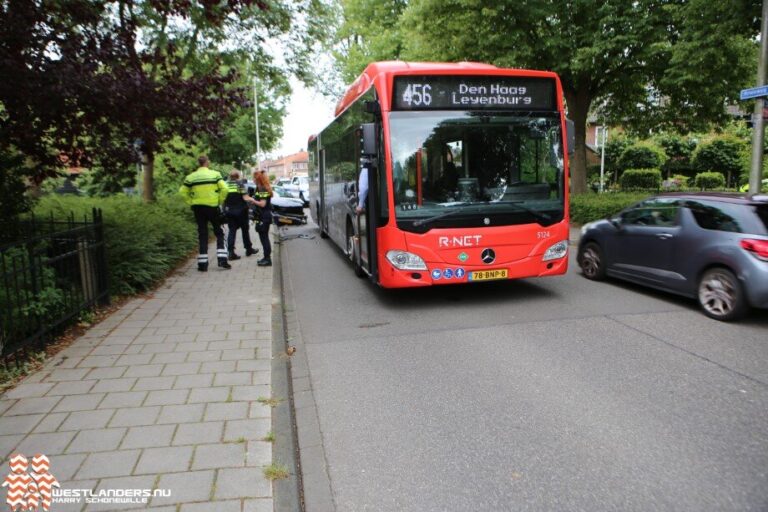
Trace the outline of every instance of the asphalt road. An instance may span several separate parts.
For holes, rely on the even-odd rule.
[[[290,228],[284,233],[316,235],[314,239],[291,239],[281,243],[284,275],[296,321],[292,329],[304,352],[333,505],[337,511],[700,511],[768,510],[768,313],[760,311],[739,324],[723,324],[702,316],[693,302],[619,282],[594,283],[582,278],[572,259],[569,274],[561,277],[387,292],[355,276],[339,250],[312,226]],[[307,511],[325,509],[308,499]]]

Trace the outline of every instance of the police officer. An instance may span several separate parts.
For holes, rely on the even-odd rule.
[[[269,238],[269,232],[272,221],[272,212],[271,205],[272,189],[265,171],[260,169],[254,173],[254,179],[256,187],[254,197],[258,207],[256,213],[256,231],[259,236],[263,251],[263,258],[257,262],[257,266],[271,266],[271,244]]]
[[[227,260],[227,252],[224,246],[224,235],[221,227],[219,206],[224,202],[228,194],[228,190],[226,184],[219,173],[208,168],[209,162],[207,156],[202,155],[197,159],[200,166],[197,170],[186,177],[179,191],[187,204],[191,206],[197,223],[199,240],[198,271],[208,271],[208,257],[207,253],[208,239],[208,223],[210,222],[217,240],[217,252],[218,266],[225,269],[231,268]]]
[[[229,179],[226,183],[228,190],[228,194],[224,203],[224,212],[227,220],[228,228],[228,238],[227,242],[228,256],[230,260],[236,260],[241,258],[234,252],[235,246],[236,233],[239,228],[242,233],[243,243],[246,250],[246,256],[250,256],[255,254],[259,251],[253,248],[250,238],[249,227],[248,204],[256,205],[257,202],[247,194],[243,180],[242,182],[240,172],[236,170],[232,170],[229,175]]]

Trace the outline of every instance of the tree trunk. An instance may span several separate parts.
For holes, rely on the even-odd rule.
[[[143,191],[143,198],[146,203],[154,202],[155,198],[154,191],[154,154],[152,151],[148,151],[144,156]]]
[[[575,134],[575,151],[570,160],[571,194],[585,194],[588,190],[587,186],[586,155],[586,129],[588,115],[591,102],[591,97],[586,93],[580,91],[576,92],[569,92],[563,91],[567,102],[568,116],[574,122]]]

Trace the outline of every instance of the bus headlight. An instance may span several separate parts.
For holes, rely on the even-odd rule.
[[[568,241],[560,241],[549,247],[546,251],[543,256],[543,261],[546,261],[558,259],[565,257],[567,255],[568,247]]]
[[[405,251],[395,250],[391,250],[386,253],[387,260],[396,268],[400,270],[427,270],[427,267],[422,258],[416,255]]]

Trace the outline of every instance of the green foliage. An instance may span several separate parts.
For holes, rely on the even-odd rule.
[[[658,169],[666,162],[667,156],[662,149],[648,141],[639,142],[626,148],[621,154],[619,161],[620,168],[624,171],[628,169]]]
[[[627,169],[622,175],[620,179],[620,185],[623,190],[658,190],[661,186],[662,181],[660,169]]]
[[[741,156],[746,150],[746,144],[741,140],[733,136],[727,135],[723,135],[713,137],[700,143],[693,155],[693,162],[697,170],[706,171],[717,170],[727,172],[738,172],[741,168]]]
[[[664,175],[669,176],[676,174],[681,174],[692,175],[692,169],[691,157],[697,145],[696,139],[684,136],[671,132],[664,132],[654,137],[654,142],[658,144],[664,151],[667,157],[666,161],[661,167]]]
[[[101,208],[103,213],[110,291],[114,295],[129,295],[149,289],[189,255],[196,245],[196,232],[192,215],[188,207],[176,198],[166,198],[152,204],[144,204],[137,199],[124,196],[114,196],[107,198],[63,197],[47,197],[42,199],[35,209],[35,214],[46,217],[52,214],[57,218],[65,217],[71,212],[80,218],[91,213],[92,207]]]
[[[38,369],[46,359],[46,352],[31,352],[29,359],[19,364],[13,364],[5,365],[0,362],[0,394],[12,386],[21,378],[32,373]]]
[[[647,197],[647,194],[641,193],[605,193],[601,194],[592,194],[572,195],[570,199],[570,214],[571,222],[578,224],[584,224],[592,221],[610,217],[627,207]]]
[[[703,172],[695,175],[695,186],[702,190],[708,190],[724,188],[726,183],[725,176],[719,172]]]
[[[28,171],[23,156],[15,150],[0,150],[0,223],[5,231],[4,235],[8,238],[15,238],[18,226],[16,222],[21,214],[27,212],[31,206],[31,201],[25,191],[24,176]]]

